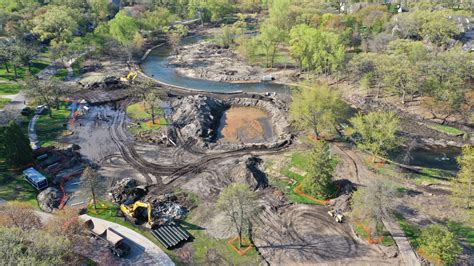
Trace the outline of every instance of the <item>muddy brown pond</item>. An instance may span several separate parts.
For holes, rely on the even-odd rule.
[[[248,143],[263,142],[269,140],[273,135],[273,130],[270,119],[267,113],[260,109],[253,107],[231,107],[222,115],[219,127],[219,139],[225,140],[231,142],[239,142]]]

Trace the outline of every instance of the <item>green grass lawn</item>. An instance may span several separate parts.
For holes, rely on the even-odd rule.
[[[290,162],[285,167],[280,170],[280,173],[284,176],[288,177],[296,181],[292,184],[285,180],[278,179],[274,179],[270,180],[272,184],[280,188],[285,194],[288,200],[295,203],[314,204],[320,205],[320,203],[314,201],[304,196],[298,194],[293,191],[300,184],[304,177],[299,174],[292,171],[291,169],[294,167],[307,172],[307,167],[310,163],[310,158],[306,152],[296,152],[291,155]],[[336,165],[337,164],[337,160],[333,158],[333,164]],[[325,200],[325,198],[319,197],[314,198]]]
[[[67,69],[65,68],[59,68],[55,74],[54,77],[59,79],[63,80],[67,77],[68,73]]]
[[[465,132],[456,128],[450,127],[445,125],[435,124],[429,124],[428,127],[437,131],[450,135],[455,136],[464,135],[465,133]]]
[[[146,112],[144,107],[143,102],[139,102],[128,106],[126,110],[128,116],[133,119],[136,120],[142,120],[140,121],[147,120],[151,120],[151,115]],[[161,108],[160,107],[156,107],[155,111],[157,115],[156,116],[158,117],[163,113]]]
[[[37,192],[22,176],[20,172],[15,172],[9,169],[4,163],[3,159],[0,158],[0,199],[8,201],[14,201],[23,202],[27,203],[35,208],[39,208],[36,200]]]
[[[419,240],[418,242],[421,233],[421,229],[416,225],[414,225],[408,222],[401,214],[397,213],[395,213],[395,217],[401,228],[409,239],[410,243],[415,250],[419,247]]]
[[[7,104],[11,102],[11,100],[6,98],[0,98],[0,109],[4,108]]]
[[[11,95],[16,94],[22,89],[23,85],[16,83],[1,83],[0,81],[0,95]]]
[[[450,221],[447,225],[450,231],[456,234],[457,237],[462,241],[470,245],[470,246],[474,248],[474,228],[468,226],[464,224],[458,222]]]
[[[393,238],[383,225],[384,224],[377,224],[377,232],[374,237],[373,235],[372,237],[373,239],[377,239],[381,236],[381,240],[380,244],[384,246],[391,246],[395,244],[395,242]],[[353,224],[353,228],[355,233],[362,239],[366,240],[367,241],[369,240],[369,236],[368,232],[364,229],[363,225],[366,225],[363,223],[361,224]]]
[[[41,142],[42,146],[50,146],[55,144],[57,140],[61,137],[66,129],[65,124],[67,124],[68,119],[70,115],[70,111],[66,110],[65,106],[61,106],[60,110],[53,109],[53,114],[51,119],[47,114],[41,115],[36,124],[36,129],[39,141]]]
[[[43,61],[36,59],[37,60],[33,60],[31,68],[31,74],[34,75],[38,74],[38,73],[49,65],[49,63],[45,61]],[[7,72],[5,67],[3,66],[4,65],[0,66],[0,80],[7,80],[11,81],[16,79],[15,78],[14,71],[12,66],[9,67],[10,72]],[[21,68],[17,68],[17,76],[18,74],[17,80],[23,80],[28,72],[28,68],[26,67],[19,67]]]

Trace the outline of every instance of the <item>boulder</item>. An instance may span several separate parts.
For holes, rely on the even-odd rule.
[[[63,194],[59,189],[52,187],[48,187],[48,188],[39,193],[37,197],[38,202],[39,206],[43,211],[48,212],[52,212],[54,209],[59,207]]]

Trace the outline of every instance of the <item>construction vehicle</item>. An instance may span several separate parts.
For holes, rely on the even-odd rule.
[[[337,223],[342,223],[343,221],[344,215],[341,209],[337,209],[329,211],[328,210],[328,214],[332,217],[334,218]]]
[[[140,208],[145,208],[147,212],[147,220],[146,227],[151,228],[153,225],[152,209],[152,205],[149,203],[144,202],[140,201],[137,201],[133,203],[129,201],[127,201],[120,205],[120,209],[123,214],[130,220],[135,224],[137,224],[139,216],[140,216]]]
[[[89,231],[92,236],[97,239],[102,241],[107,244],[107,246],[112,253],[118,257],[124,257],[130,253],[130,247],[125,243],[125,239],[120,235],[112,229],[99,224],[95,224],[92,219],[85,220],[85,224]]]
[[[132,82],[137,78],[138,74],[136,71],[131,71],[126,75],[128,76],[122,77],[121,76],[120,81],[125,82]]]

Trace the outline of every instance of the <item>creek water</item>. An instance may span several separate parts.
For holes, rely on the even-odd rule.
[[[291,89],[285,85],[268,82],[254,83],[230,83],[191,78],[177,74],[175,67],[167,62],[171,51],[169,45],[164,45],[152,51],[141,65],[143,72],[152,77],[158,80],[172,85],[195,89],[212,92],[232,92],[236,91],[255,92],[273,92],[289,94]],[[389,156],[393,160],[402,163],[407,163],[411,165],[448,170],[458,170],[458,166],[455,159],[460,153],[460,148],[436,146],[438,147],[421,147],[413,149],[410,153],[410,159],[407,161],[404,155],[405,151],[394,152]],[[196,35],[188,37],[183,40],[184,45],[197,42],[203,39],[203,36]],[[271,127],[270,121],[261,118],[260,124],[266,128]],[[225,127],[226,113],[222,117],[220,132],[222,133]],[[226,136],[220,134],[221,138]],[[265,126],[266,123],[270,126]],[[250,137],[249,141],[253,140]]]

